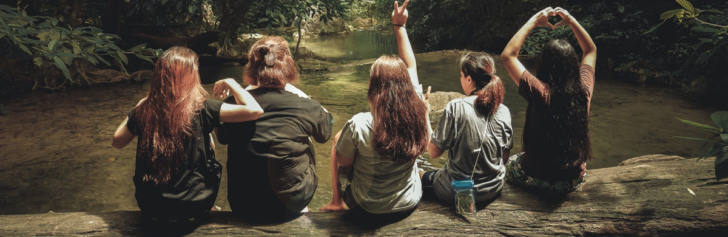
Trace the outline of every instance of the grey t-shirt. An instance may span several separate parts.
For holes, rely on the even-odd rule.
[[[354,157],[353,174],[350,186],[353,197],[358,205],[370,213],[389,213],[408,210],[415,207],[422,195],[422,187],[418,172],[416,161],[401,164],[397,164],[381,157],[371,143],[372,139],[372,124],[373,118],[370,112],[358,114],[348,121],[343,128],[339,139],[335,147],[338,153],[346,157]]]
[[[453,202],[455,193],[451,185],[451,181],[464,180],[469,180],[477,158],[477,165],[472,179],[475,184],[475,195],[476,201],[485,201],[499,193],[502,188],[505,175],[505,169],[503,161],[503,152],[513,147],[512,136],[513,132],[510,113],[509,109],[504,104],[499,105],[497,112],[492,117],[485,117],[477,113],[474,107],[474,102],[477,96],[472,96],[454,100],[448,103],[431,141],[440,148],[449,151],[448,159],[444,167],[435,174],[433,186],[437,197],[442,200]]]

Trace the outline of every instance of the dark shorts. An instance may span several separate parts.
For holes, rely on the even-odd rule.
[[[434,182],[434,181],[436,174],[439,170],[434,170],[436,171],[428,171],[424,173],[421,179],[422,185],[423,188],[427,188],[429,189],[433,188]]]
[[[583,176],[572,180],[564,181],[549,181],[529,176],[523,172],[520,163],[524,153],[522,151],[521,153],[511,156],[506,165],[506,181],[510,182],[519,186],[521,186],[538,193],[553,194],[563,194],[571,192],[579,188],[585,181],[584,177],[587,175],[586,170]]]

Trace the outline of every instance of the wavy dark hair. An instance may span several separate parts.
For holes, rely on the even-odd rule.
[[[469,94],[472,95],[477,93],[477,97],[474,105],[479,114],[486,116],[491,116],[496,113],[497,109],[504,99],[505,89],[500,79],[495,73],[494,61],[491,55],[483,52],[468,52],[461,57],[460,64],[460,69],[464,76],[470,76],[475,83],[475,90]]]
[[[577,54],[574,49],[566,40],[556,39],[545,45],[543,49],[537,78],[549,85],[550,101],[543,112],[543,122],[541,127],[531,129],[538,129],[537,136],[530,145],[537,146],[537,151],[553,159],[542,164],[548,168],[564,169],[577,166],[591,159],[590,137],[588,127],[588,91],[581,81],[579,71],[581,63]]]
[[[186,154],[180,144],[185,144],[194,132],[191,125],[193,116],[197,114],[202,107],[207,93],[201,84],[198,69],[198,55],[193,51],[184,47],[172,47],[164,52],[156,62],[152,81],[149,92],[145,100],[139,104],[135,111],[138,118],[138,126],[141,130],[141,139],[138,149],[138,154],[143,154],[147,159],[148,166],[143,177],[144,182],[153,182],[158,185],[168,183],[186,160]]]
[[[367,96],[372,108],[373,122],[373,134],[372,143],[382,158],[389,159],[398,164],[412,162],[425,151],[429,138],[427,130],[427,122],[425,116],[427,108],[425,104],[416,94],[405,63],[399,58],[394,56],[381,56],[372,66],[370,74],[370,82]]]
[[[262,87],[275,87],[299,80],[299,76],[296,65],[291,55],[288,42],[283,37],[264,37],[257,41],[251,48],[248,54],[248,63],[245,68],[244,77],[244,82],[248,84],[255,85]]]

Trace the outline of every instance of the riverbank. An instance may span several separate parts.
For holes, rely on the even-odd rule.
[[[480,206],[475,216],[466,218],[456,215],[452,206],[427,198],[423,199],[413,214],[401,221],[387,225],[371,226],[343,219],[343,213],[307,213],[295,220],[281,224],[255,224],[247,223],[233,217],[230,212],[213,212],[210,222],[191,230],[191,236],[205,235],[222,236],[253,235],[284,235],[328,236],[349,235],[443,236],[483,235],[498,236],[571,235],[659,235],[663,236],[718,235],[728,230],[728,196],[726,192],[727,182],[716,182],[713,173],[713,158],[700,162],[675,156],[649,155],[626,160],[621,166],[589,170],[585,183],[580,189],[559,199],[544,199],[508,183],[504,188],[500,197],[486,206]],[[137,211],[91,213],[75,212],[0,216],[0,236],[29,235],[74,235],[97,236],[143,235],[158,234],[160,230],[147,227],[140,222],[141,213]]]

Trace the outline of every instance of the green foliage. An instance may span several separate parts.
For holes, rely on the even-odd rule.
[[[318,15],[324,23],[330,20],[334,17],[340,15],[344,10],[341,0],[272,0],[268,1],[260,1],[254,7],[255,10],[250,12],[260,12],[257,14],[263,16],[257,20],[257,24],[264,25],[269,28],[276,26],[291,26],[300,27],[301,20],[306,20]]]
[[[104,58],[113,58],[121,69],[126,72],[124,65],[128,64],[127,52],[147,61],[153,62],[148,56],[143,55],[144,51],[157,57],[162,50],[148,49],[143,45],[139,45],[126,52],[122,50],[113,42],[120,38],[113,34],[103,33],[101,29],[93,27],[82,27],[74,28],[61,26],[59,20],[55,18],[40,16],[29,16],[25,11],[4,5],[0,5],[0,39],[4,39],[15,45],[32,58],[35,65],[40,67],[46,62],[52,63],[62,72],[66,79],[72,81],[71,73],[69,69],[75,59],[85,60],[96,66],[100,63],[111,66],[110,62]]]
[[[161,0],[128,0],[133,8],[127,13],[127,18],[130,18],[136,14],[143,16],[139,21],[146,24],[165,26],[184,23],[185,21],[193,16],[199,16],[202,12],[202,4],[206,3],[210,4],[221,1],[207,0],[181,0],[177,1]]]
[[[713,135],[708,139],[678,136],[674,137],[689,140],[703,142],[702,148],[710,146],[706,153],[700,156],[698,160],[704,159],[716,155],[715,168],[716,179],[719,180],[728,177],[728,111],[720,111],[712,114],[711,118],[717,127],[698,123],[678,118],[677,119],[684,123],[701,129],[701,130],[713,133]]]

